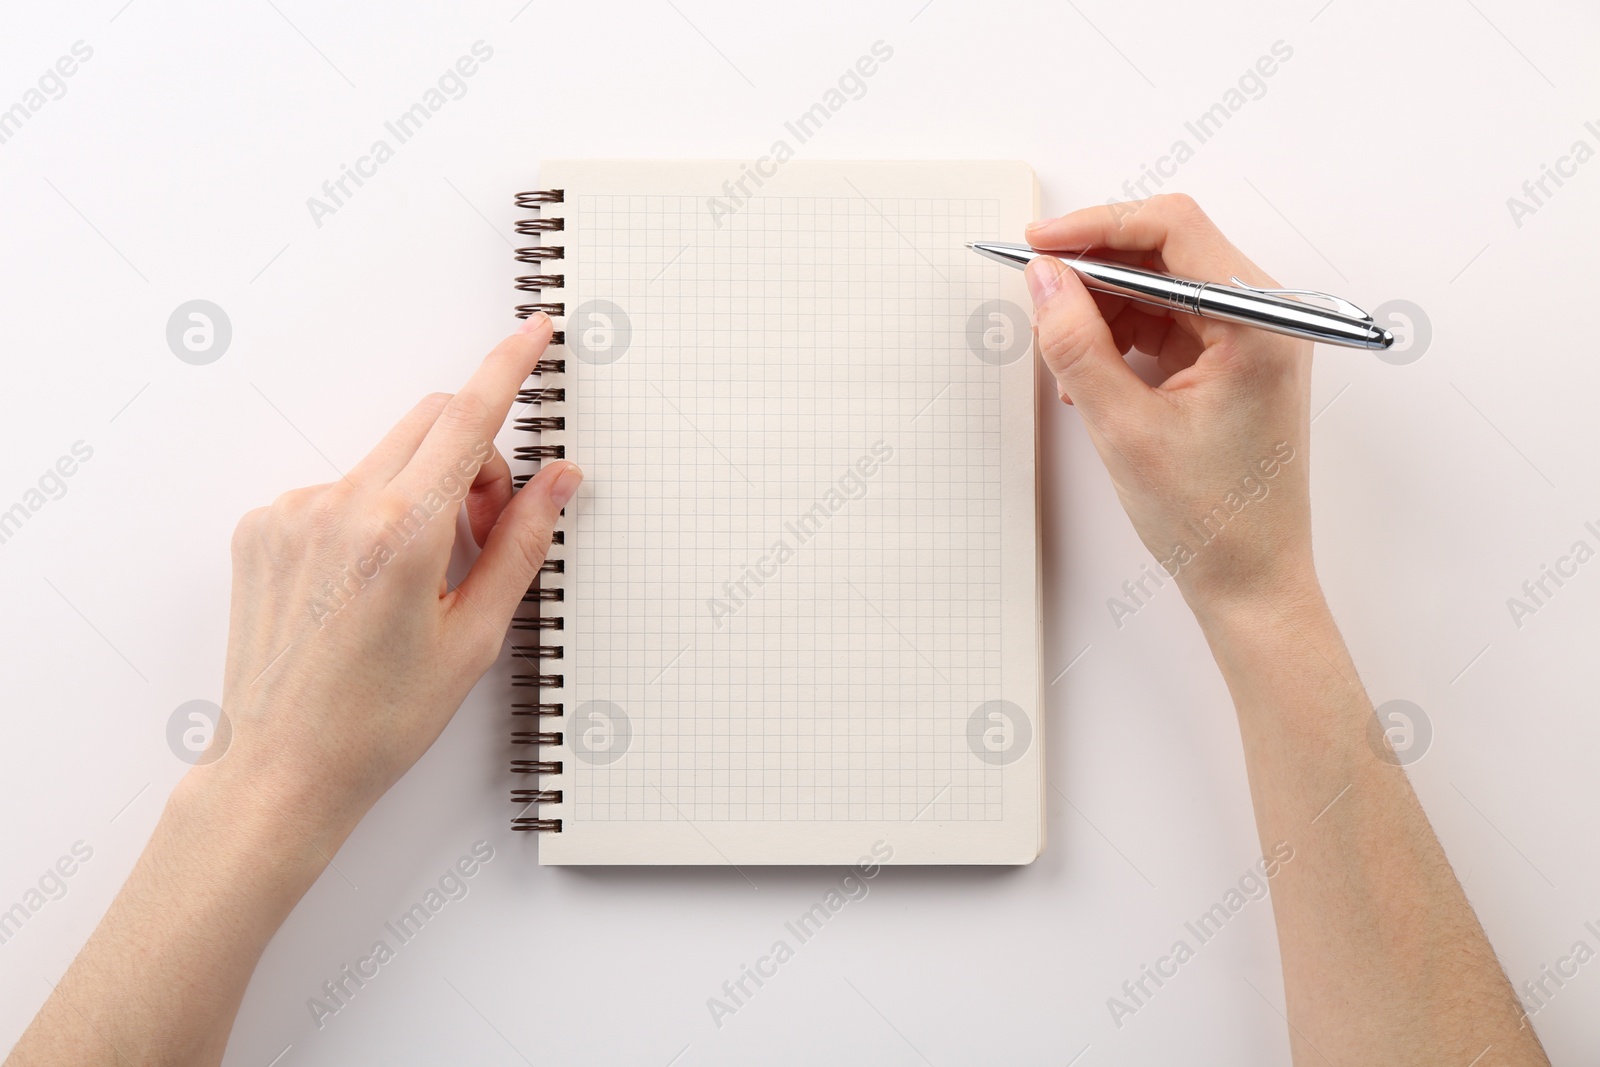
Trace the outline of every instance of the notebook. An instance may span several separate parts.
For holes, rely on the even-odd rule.
[[[541,864],[1023,864],[1037,857],[1044,840],[1033,340],[1022,277],[965,249],[967,240],[1016,238],[1038,209],[1037,181],[1017,162],[829,162],[767,158],[754,162],[552,161],[542,165],[539,191],[518,195],[521,315],[549,312],[558,332],[516,409],[520,460],[574,459],[586,473],[514,631],[514,827],[538,832]]]

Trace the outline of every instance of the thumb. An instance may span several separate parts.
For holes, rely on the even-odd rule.
[[[1121,409],[1142,404],[1149,397],[1150,389],[1125,362],[1095,301],[1074,272],[1051,256],[1036,256],[1025,270],[1033,301],[1040,354],[1057,381],[1062,399],[1075,404],[1090,423],[1099,422]]]
[[[482,552],[454,593],[503,630],[540,570],[551,543],[553,529],[563,509],[576,492],[582,480],[582,471],[573,463],[562,461],[544,466],[505,506],[489,533]]]

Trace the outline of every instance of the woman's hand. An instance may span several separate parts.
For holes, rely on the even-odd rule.
[[[1088,292],[1071,271],[1042,256],[1029,265],[1040,352],[1057,379],[1063,399],[1076,404],[1139,535],[1177,581],[1200,621],[1235,703],[1263,858],[1275,857],[1271,898],[1283,963],[1286,1012],[1294,1063],[1469,1063],[1544,1064],[1548,1062],[1402,770],[1375,734],[1372,706],[1317,585],[1312,564],[1308,483],[1310,343]],[[1035,248],[1099,254],[1201,280],[1276,284],[1233,247],[1188,197],[1164,196],[1142,202],[1089,209],[1029,227],[1028,239]],[[1160,384],[1147,386],[1122,359],[1132,347],[1156,357]]]
[[[425,397],[343,481],[288,492],[241,520],[233,541],[234,579],[223,706],[230,733],[222,759],[196,767],[191,777],[221,781],[282,807],[334,844],[427,749],[500,651],[509,620],[545,558],[558,514],[582,481],[578,467],[564,461],[549,464],[515,496],[507,463],[492,443],[516,394],[551,338],[551,320],[540,313],[494,349],[460,393]],[[446,578],[462,501],[481,554],[457,589],[448,588]]]
[[[221,723],[205,756],[174,790],[143,854],[101,923],[6,1063],[220,1063],[246,985],[264,947],[366,811],[433,743],[471,688],[497,657],[511,616],[543,563],[557,517],[582,480],[572,463],[552,462],[514,496],[507,464],[491,444],[517,392],[552,337],[551,321],[541,313],[495,349],[459,394],[428,396],[341,482],[292,491],[242,519],[233,541],[234,579]],[[455,590],[445,581],[463,500],[480,556]]]
[[[1085,289],[1075,273],[1042,256],[1029,265],[1028,282],[1033,296],[1040,353],[1058,381],[1062,400],[1076,405],[1141,539],[1177,582],[1197,612],[1243,599],[1291,597],[1315,589],[1310,540],[1308,435],[1311,344],[1217,320],[1174,312]],[[1029,226],[1027,239],[1036,248],[1115,259],[1191,278],[1224,282],[1234,275],[1255,286],[1277,285],[1230,243],[1192,200],[1182,195],[1086,209]],[[1133,347],[1156,358],[1160,384],[1148,386],[1122,358]]]

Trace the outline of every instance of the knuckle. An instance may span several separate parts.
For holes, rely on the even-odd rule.
[[[278,540],[301,539],[324,539],[344,527],[354,492],[344,482],[293,489],[281,494],[266,511],[265,524]]]
[[[1093,344],[1094,325],[1082,314],[1058,314],[1049,316],[1040,326],[1040,350],[1045,362],[1058,377],[1072,375]]]
[[[551,525],[543,521],[529,523],[514,539],[514,548],[529,574],[536,574],[547,557],[551,542]]]
[[[1187,193],[1178,192],[1176,193],[1160,194],[1156,199],[1167,211],[1174,215],[1187,219],[1198,217],[1204,217],[1204,213],[1197,201]]]
[[[385,492],[374,499],[367,509],[367,516],[369,524],[379,529],[406,529],[408,524],[415,524],[419,507],[394,492]]]
[[[285,491],[275,498],[268,510],[274,518],[279,519],[302,514],[320,490],[320,485],[310,487],[299,487]]]
[[[490,422],[491,414],[488,403],[479,395],[472,393],[460,393],[451,397],[442,410],[439,417],[447,428],[474,430]]]
[[[431,425],[438,420],[455,398],[455,394],[439,391],[428,394],[421,399],[414,408],[414,416]]]
[[[1187,194],[1170,194],[1174,202],[1170,208],[1172,220],[1170,224],[1173,229],[1182,231],[1192,237],[1204,238],[1210,241],[1221,237],[1220,232],[1214,223],[1195,199]]]
[[[268,509],[263,507],[251,510],[241,517],[235,528],[231,541],[230,548],[233,556],[238,559],[255,544],[262,526],[268,515]]]
[[[348,511],[346,494],[336,487],[329,487],[312,499],[308,504],[306,510],[307,518],[313,529],[322,532],[337,530],[343,526]]]

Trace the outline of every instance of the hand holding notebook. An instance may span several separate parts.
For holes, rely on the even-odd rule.
[[[233,538],[234,586],[223,707],[211,744],[194,772],[211,788],[236,790],[246,804],[267,804],[286,814],[329,856],[376,800],[428,749],[502,645],[503,631],[544,554],[549,530],[581,478],[573,464],[554,464],[513,497],[509,467],[492,443],[518,388],[544,351],[552,330],[543,316],[498,345],[456,395],[433,394],[416,405],[366,457],[335,483],[292,490],[243,517]],[[463,508],[481,552],[460,584],[450,589],[445,581]]]

